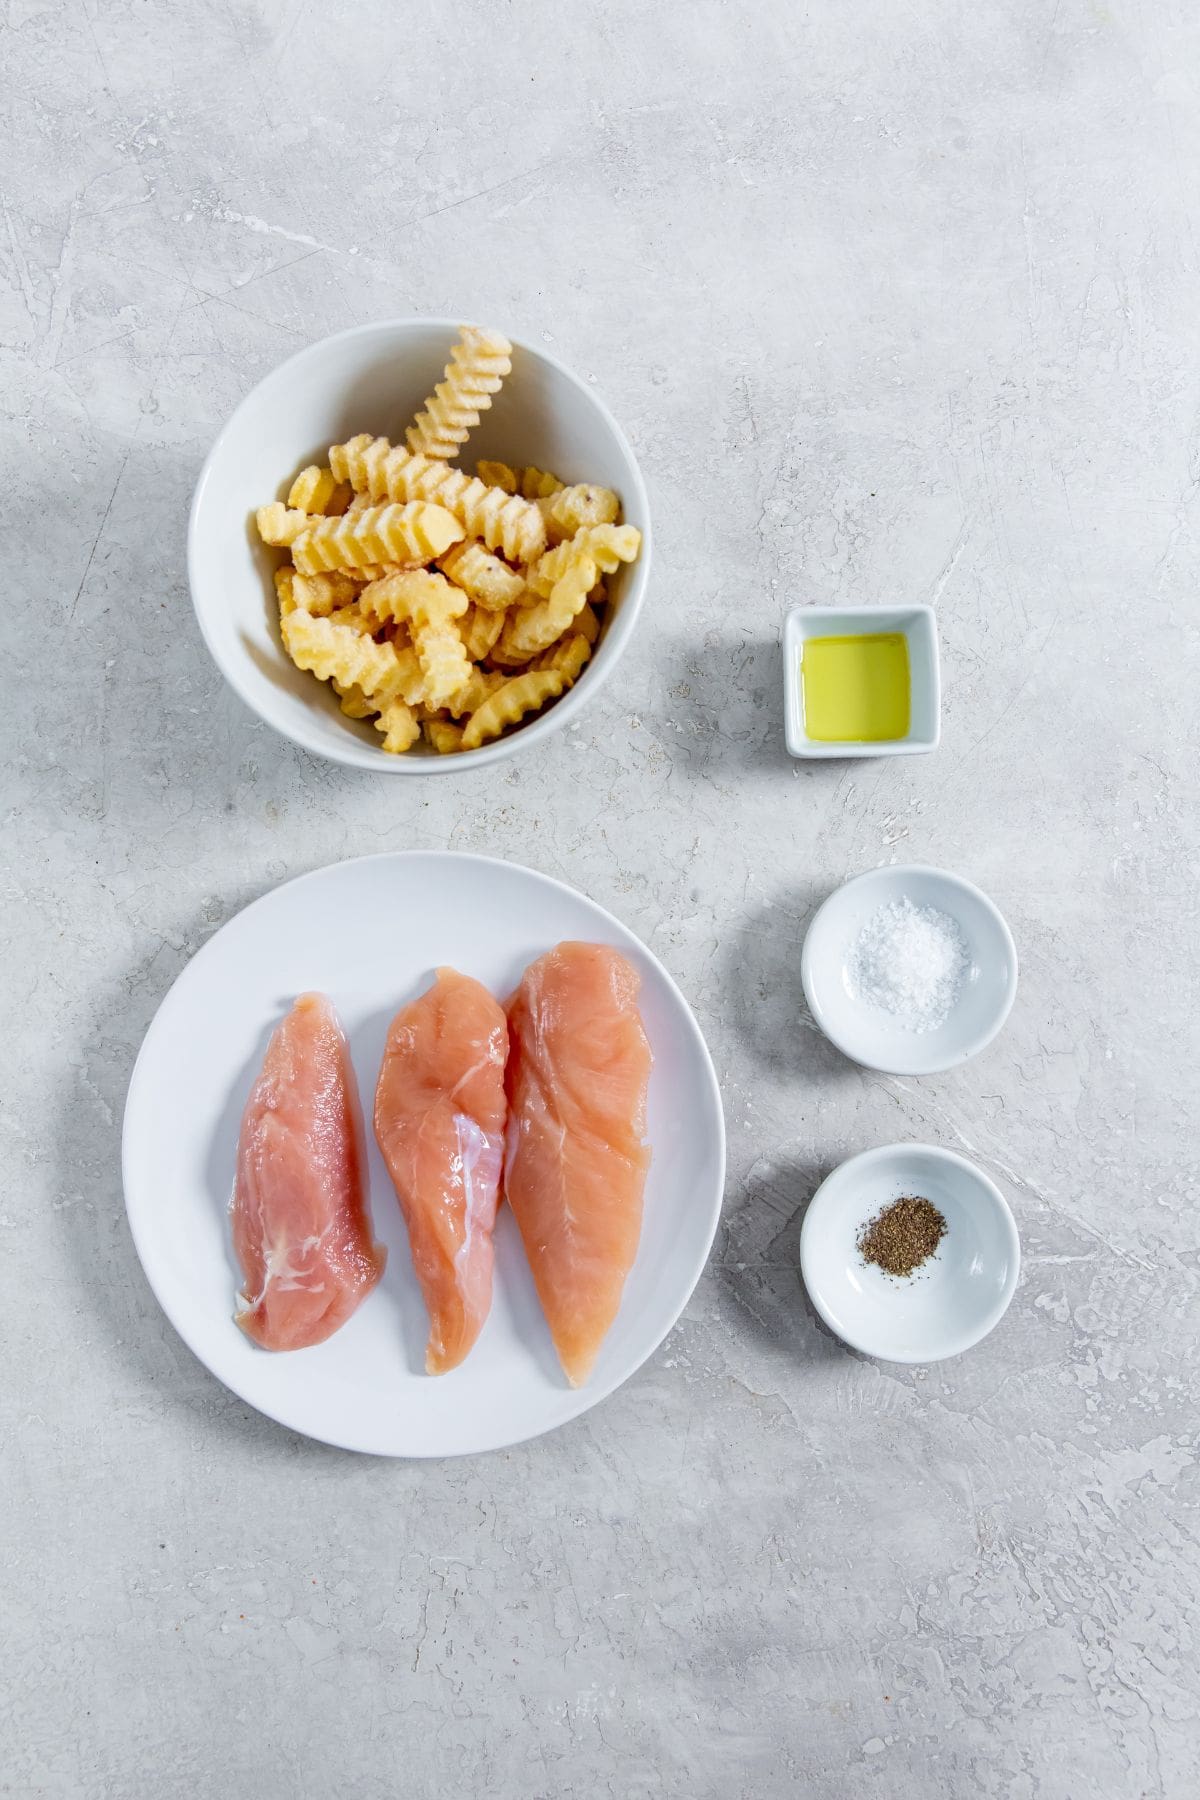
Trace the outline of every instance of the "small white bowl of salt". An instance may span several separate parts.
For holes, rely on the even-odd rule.
[[[895,1075],[925,1075],[948,1069],[973,1057],[996,1036],[1009,1014],[1017,988],[1017,955],[1010,930],[997,908],[979,889],[958,876],[922,864],[879,868],[848,881],[825,901],[809,924],[800,961],[804,992],[814,1020],[838,1050],[861,1065]]]

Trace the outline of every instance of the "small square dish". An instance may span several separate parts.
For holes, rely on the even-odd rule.
[[[790,755],[797,758],[844,758],[913,754],[935,750],[940,739],[940,676],[936,619],[932,606],[914,605],[900,608],[811,606],[793,608],[786,617],[784,635],[786,743]]]

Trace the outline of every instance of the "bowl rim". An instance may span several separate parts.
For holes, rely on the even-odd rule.
[[[850,878],[831,891],[808,923],[801,951],[801,982],[809,1010],[824,1035],[845,1057],[862,1067],[898,1077],[923,1076],[955,1068],[975,1057],[996,1038],[1009,1017],[1017,993],[1019,974],[1017,950],[1010,927],[997,906],[984,891],[964,877],[927,863],[883,865]],[[964,1039],[958,1048],[945,1055],[914,1056],[899,1070],[867,1057],[834,1027],[816,992],[813,979],[813,934],[823,915],[838,904],[850,890],[876,882],[885,877],[912,877],[932,877],[946,887],[972,896],[992,920],[1005,946],[1009,964],[1009,978],[1001,1005],[991,1023]]]
[[[1007,1312],[1019,1281],[1021,1258],[1019,1233],[1011,1207],[995,1181],[971,1159],[945,1147],[922,1142],[895,1142],[859,1152],[838,1164],[819,1185],[809,1202],[801,1228],[799,1255],[804,1288],[821,1320],[840,1340],[859,1353],[876,1360],[911,1365],[921,1365],[943,1361],[971,1349],[988,1336]],[[976,1324],[947,1339],[947,1347],[934,1354],[917,1355],[885,1351],[864,1341],[860,1334],[849,1333],[835,1319],[820,1290],[810,1278],[809,1259],[822,1213],[828,1206],[831,1183],[841,1186],[848,1172],[860,1171],[896,1156],[918,1152],[968,1175],[978,1186],[999,1219],[1009,1250],[1009,1266],[1005,1285]]]
[[[523,749],[531,749],[570,724],[607,681],[628,647],[643,608],[651,564],[652,530],[648,490],[637,459],[625,433],[599,392],[555,355],[521,337],[506,333],[513,347],[546,363],[580,392],[610,430],[629,467],[642,535],[640,553],[630,572],[630,586],[598,652],[583,675],[551,709],[507,736],[459,755],[394,756],[347,731],[345,745],[332,746],[263,714],[250,687],[218,651],[198,595],[201,515],[208,486],[232,429],[263,388],[316,353],[345,341],[407,333],[413,327],[437,327],[455,336],[461,328],[462,319],[416,313],[365,322],[313,340],[271,368],[246,392],[218,430],[199,472],[189,508],[186,555],[188,587],[194,615],[208,652],[226,682],[255,717],[306,752],[367,773],[422,777],[470,772],[504,760]]]

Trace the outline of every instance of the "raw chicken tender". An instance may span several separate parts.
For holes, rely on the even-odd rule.
[[[243,1272],[243,1291],[238,1297],[237,1323],[257,1343],[269,1350],[292,1350],[318,1344],[343,1325],[381,1277],[387,1252],[374,1242],[365,1188],[365,1149],[357,1090],[345,1040],[332,1004],[323,994],[303,994],[274,1032],[243,1116],[231,1213],[234,1248]]]
[[[624,1282],[636,1256],[650,1151],[643,1141],[651,1054],[637,1006],[640,978],[625,956],[605,946],[566,941],[529,966],[508,1011],[511,1047],[507,1078],[509,1111],[505,1191],[520,1229],[538,1293],[564,1371],[574,1387],[586,1380],[619,1307]]]
[[[431,989],[398,1013],[390,1028],[375,1098],[375,1131],[406,1221],[412,1257],[431,1321],[425,1364],[428,1374],[443,1374],[461,1363],[477,1339],[491,1307],[494,1228],[503,1163],[506,1110],[504,1072],[509,1040],[504,1010],[479,982],[443,967]]]

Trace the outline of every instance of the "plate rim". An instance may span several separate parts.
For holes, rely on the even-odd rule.
[[[373,852],[359,857],[343,858],[282,880],[234,912],[189,957],[159,1001],[144,1032],[127,1086],[123,1108],[120,1161],[125,1215],[141,1271],[161,1311],[180,1340],[213,1378],[245,1405],[298,1436],[348,1452],[390,1460],[435,1461],[498,1452],[539,1438],[598,1407],[643,1368],[675,1327],[691,1299],[709,1261],[723,1209],[727,1171],[727,1137],[722,1096],[712,1054],[689,1001],[661,959],[614,913],[568,882],[506,858],[453,849],[414,849]],[[176,1318],[148,1264],[130,1193],[136,1183],[133,1174],[135,1116],[150,1066],[148,1052],[160,1024],[178,1000],[179,991],[227,929],[286,890],[318,880],[336,870],[377,863],[414,863],[442,859],[494,869],[513,870],[584,902],[635,942],[679,1003],[687,1029],[700,1053],[700,1064],[709,1086],[717,1138],[718,1160],[710,1223],[678,1307],[667,1317],[659,1333],[632,1365],[606,1382],[573,1390],[587,1401],[575,1410],[532,1431],[496,1435],[470,1448],[443,1450],[385,1450],[305,1430],[245,1393],[217,1372]]]

